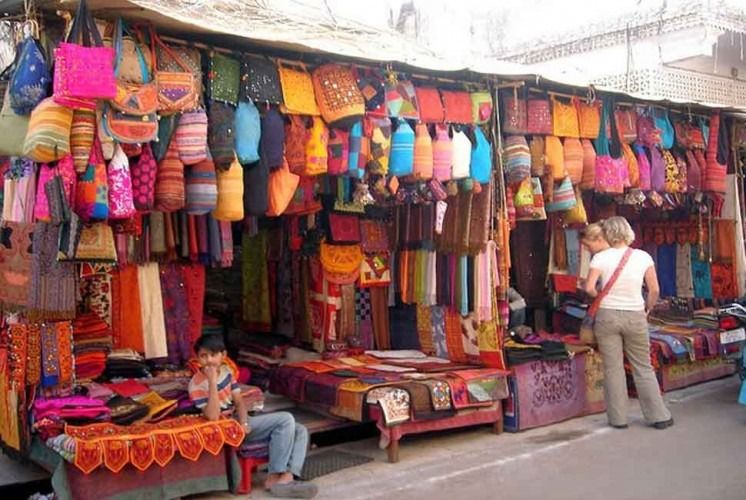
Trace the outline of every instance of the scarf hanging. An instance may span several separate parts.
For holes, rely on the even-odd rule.
[[[473,202],[475,195],[472,191],[459,194],[461,198],[458,225],[457,253],[465,254],[469,252],[470,236],[470,232],[472,220]]]
[[[582,246],[580,242],[579,233],[578,229],[571,229],[569,228],[564,230],[565,234],[566,251],[568,267],[567,268],[568,274],[575,276],[578,276],[580,270],[581,250]]]
[[[356,296],[354,284],[340,285],[341,299],[341,306],[339,314],[339,341],[344,341],[356,335],[355,328],[355,315]]]
[[[159,261],[163,261],[166,259],[167,249],[166,243],[165,214],[161,212],[150,212],[150,248],[148,253],[152,260]]]
[[[46,388],[55,387],[67,387],[72,384],[74,375],[72,345],[72,326],[70,322],[59,322],[57,323],[45,323],[41,325],[40,332],[42,359],[42,368],[41,385]]]
[[[81,280],[81,285],[80,287],[82,299],[86,310],[93,312],[109,326],[112,326],[112,279],[110,271],[105,273],[97,274]]]
[[[177,239],[174,222],[175,213],[164,213],[164,228],[166,252],[166,261],[171,262],[177,259],[176,243]]]
[[[431,307],[424,305],[417,305],[416,314],[417,330],[420,346],[420,350],[429,355],[432,355],[435,351],[435,347],[433,343],[433,329]]]
[[[389,325],[388,295],[388,289],[384,287],[375,287],[370,289],[373,329],[376,347],[376,349],[383,350],[387,350],[391,348],[391,341]]]
[[[0,306],[5,310],[11,311],[27,307],[29,300],[29,295],[31,283],[32,257],[31,251],[33,239],[34,224],[11,222],[5,222],[0,231]]]
[[[370,288],[356,289],[356,312],[357,336],[360,340],[360,346],[367,350],[374,349],[374,340],[372,318],[372,310]]]
[[[210,259],[210,265],[218,265],[222,260],[223,251],[222,246],[222,239],[220,225],[218,221],[209,214],[207,215],[209,239]]]
[[[294,310],[295,337],[299,341],[310,346],[313,341],[311,326],[311,310],[310,306],[311,288],[310,268],[309,259],[298,252],[293,254],[294,297],[294,302],[297,306]]]
[[[325,279],[322,267],[318,258],[312,256],[309,260],[310,294],[309,300],[311,333],[314,349],[322,353],[327,343],[336,341],[338,337],[336,326],[338,313],[341,306],[341,293],[338,285],[333,284]]]
[[[489,184],[482,187],[481,192],[473,195],[471,212],[469,220],[469,229],[468,250],[470,255],[475,255],[483,250],[489,238],[489,229],[492,186],[493,185]]]
[[[179,366],[191,358],[191,349],[189,325],[189,311],[187,303],[186,289],[184,285],[184,279],[181,266],[176,264],[160,265],[160,282],[162,294],[165,326],[169,361]]]
[[[138,277],[138,266],[133,265],[121,266],[112,273],[112,322],[113,346],[117,349],[130,348],[138,352],[145,352],[143,329],[142,308],[140,298],[140,289]]]
[[[243,287],[243,319],[246,324],[246,328],[251,331],[268,332],[272,331],[272,320],[270,308],[270,297],[269,293],[267,254],[267,235],[266,231],[260,231],[254,238],[244,233],[242,239],[242,265]]]
[[[67,261],[58,262],[57,258],[59,242],[60,226],[43,223],[37,223],[33,239],[33,246],[34,252],[32,256],[28,310],[27,314],[32,321],[71,319],[75,317],[76,303],[76,282],[75,263]]]
[[[676,266],[676,292],[677,296],[687,298],[694,298],[694,287],[692,274],[691,245],[687,243],[683,245],[677,245]]]
[[[192,262],[199,262],[199,254],[198,217],[193,215],[187,215],[188,235],[188,246],[189,260]]]
[[[469,289],[468,282],[469,278],[468,267],[468,259],[466,255],[463,255],[458,258],[458,300],[459,312],[464,316],[469,315]]]
[[[434,306],[437,302],[438,280],[438,264],[436,251],[427,251],[426,291],[425,304],[429,306]]]
[[[221,265],[225,268],[229,268],[233,266],[234,252],[233,234],[231,222],[227,221],[220,221],[220,229],[222,246]]]
[[[699,250],[697,246],[691,246],[691,263],[695,297],[699,299],[713,299],[712,280],[710,269],[710,264],[707,259],[703,260],[699,260]]]
[[[456,310],[445,309],[445,319],[444,319],[446,343],[448,355],[448,359],[455,362],[469,362],[464,349],[462,338],[461,316]]]
[[[431,308],[431,318],[433,341],[436,356],[445,359],[449,359],[448,348],[447,346],[445,320],[446,308],[441,306],[436,306]]]
[[[210,265],[210,242],[207,215],[201,216],[196,217],[197,225],[198,257],[198,261],[205,265]]]
[[[195,341],[201,336],[204,313],[204,303],[206,287],[206,272],[205,267],[199,264],[182,264],[181,266],[186,293],[189,318],[189,324],[188,328],[189,332],[188,339],[190,350]]]
[[[293,284],[293,269],[291,252],[285,250],[282,255],[277,271],[277,300],[278,310],[276,332],[290,338],[293,338],[293,327],[294,323],[293,310],[296,303],[294,299]]]
[[[12,363],[10,358],[14,355],[12,343],[8,349],[0,348],[0,437],[5,445],[17,451],[22,449],[22,435],[21,428],[26,425],[22,418],[28,413],[21,409],[25,407],[23,386],[18,386],[13,380],[11,367]]]
[[[41,341],[41,330],[39,324],[26,324],[27,346],[26,384],[30,386],[37,386],[41,381],[41,362],[42,358]]]
[[[168,357],[168,345],[165,326],[162,295],[158,263],[148,263],[138,267],[138,282],[141,306],[142,328],[144,336],[144,352],[147,359]]]
[[[189,259],[189,244],[190,240],[189,235],[189,225],[188,214],[183,211],[179,211],[177,215],[180,238],[179,237],[178,252],[180,259]]]

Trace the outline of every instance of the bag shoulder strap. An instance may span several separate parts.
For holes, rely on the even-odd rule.
[[[594,317],[600,307],[601,302],[610,291],[626,265],[633,251],[632,247],[628,247],[621,259],[614,272],[601,291],[597,296],[589,308],[587,314]]]

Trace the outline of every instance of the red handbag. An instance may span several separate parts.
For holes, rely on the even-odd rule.
[[[359,219],[356,215],[346,215],[335,213],[329,213],[329,226],[331,239],[333,243],[359,243],[361,238]]]
[[[529,98],[526,103],[526,115],[527,113],[526,129],[527,133],[533,135],[552,135],[553,129],[551,110],[551,105],[549,99],[545,98]]]
[[[504,104],[501,110],[503,115],[503,122],[502,131],[507,134],[514,135],[523,135],[527,133],[527,106],[525,98],[519,98],[517,88],[515,86],[510,94],[504,93]]]
[[[132,185],[134,202],[135,208],[141,211],[149,211],[153,209],[154,205],[156,174],[158,167],[149,143],[143,144],[142,153],[137,161],[131,165],[130,171],[132,179]]]
[[[614,117],[618,131],[619,139],[623,142],[630,144],[636,141],[638,137],[637,122],[637,116],[635,110],[630,108],[630,109],[619,108],[614,111]]]
[[[472,106],[470,94],[464,91],[447,91],[443,90],[441,95],[445,110],[445,121],[450,123],[467,124],[472,124]]]
[[[440,94],[437,88],[429,87],[415,87],[415,91],[417,98],[418,107],[420,115],[420,120],[425,123],[442,123],[445,119],[445,113]]]

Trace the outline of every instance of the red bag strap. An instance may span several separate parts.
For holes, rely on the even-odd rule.
[[[610,291],[627,263],[634,249],[628,247],[621,259],[614,272],[601,291],[597,296],[589,308],[588,307],[587,315],[593,318],[598,311],[601,302]]]
[[[157,68],[156,57],[157,57],[156,50],[156,45],[160,46],[166,54],[174,60],[187,74],[192,72],[191,68],[187,65],[177,53],[173,51],[171,47],[164,43],[162,39],[158,35],[153,25],[149,23],[149,29],[151,41],[150,46],[154,68]]]

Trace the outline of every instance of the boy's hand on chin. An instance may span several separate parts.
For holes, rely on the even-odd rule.
[[[209,366],[204,367],[203,370],[206,376],[207,376],[208,382],[212,383],[217,381],[218,371],[214,366],[207,365]]]

